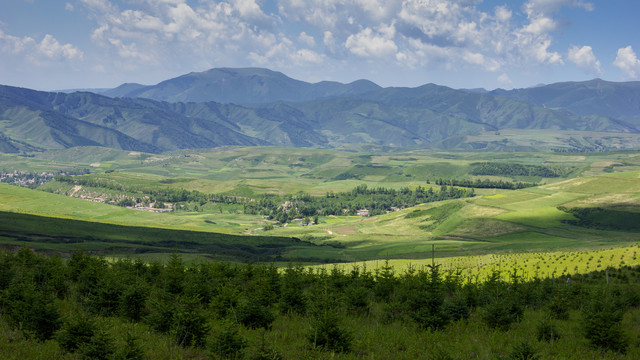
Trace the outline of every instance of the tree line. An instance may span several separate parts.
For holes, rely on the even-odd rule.
[[[444,179],[440,178],[435,180],[435,185],[443,185],[464,187],[471,188],[484,188],[507,189],[516,190],[525,188],[538,186],[538,183],[515,182],[499,180],[481,179]]]
[[[539,165],[527,165],[515,163],[484,162],[482,163],[475,164],[470,172],[473,175],[483,175],[506,176],[512,177],[517,176],[545,177],[548,178],[559,177],[563,175],[566,169],[555,168]]]

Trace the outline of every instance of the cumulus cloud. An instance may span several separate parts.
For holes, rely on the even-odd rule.
[[[301,32],[298,38],[298,39],[301,43],[305,44],[310,47],[314,47],[315,45],[315,41],[314,37],[309,35],[305,32]]]
[[[602,75],[602,71],[600,61],[594,56],[593,51],[591,46],[583,46],[579,48],[576,46],[570,46],[568,53],[568,60],[576,64],[579,68],[588,73],[599,76]]]
[[[29,37],[25,37],[21,38],[7,34],[0,30],[0,49],[3,53],[16,54],[24,51],[27,46],[31,46],[35,43],[34,39]]]
[[[512,16],[512,11],[505,6],[501,6],[497,6],[494,11],[496,19],[501,22],[506,22],[510,20]]]
[[[0,50],[5,53],[16,55],[21,53],[28,60],[35,63],[40,63],[48,61],[79,60],[83,58],[83,52],[71,44],[61,44],[56,38],[47,33],[39,42],[30,37],[18,37],[6,34],[0,29]]]
[[[275,50],[271,48],[277,35],[270,30],[278,20],[265,14],[256,0],[202,1],[196,6],[192,6],[183,0],[141,0],[144,5],[134,2],[126,3],[131,8],[121,9],[107,0],[80,0],[91,16],[98,23],[92,34],[92,40],[105,48],[110,50],[122,60],[136,60],[138,66],[145,66],[150,61],[169,67],[177,67],[191,63],[212,63],[235,58],[240,55],[255,60],[272,58]],[[293,54],[299,49],[290,49]]]
[[[640,62],[631,46],[626,46],[628,47],[618,49],[616,58],[612,65],[617,67],[621,70],[623,74],[623,78],[627,80],[636,80],[640,78]]]
[[[39,53],[50,59],[81,59],[84,53],[77,48],[70,44],[61,44],[51,35],[48,33],[36,47]]]
[[[508,68],[530,68],[534,66],[563,65],[564,58],[554,47],[554,33],[561,27],[557,17],[561,7],[575,7],[593,11],[593,4],[577,0],[526,0],[518,9],[509,4],[481,10],[479,0],[275,0],[275,7],[266,12],[263,0],[141,0],[113,3],[108,0],[77,0],[96,23],[92,35],[92,40],[123,61],[136,61],[140,68],[150,62],[173,68],[179,64],[191,71],[194,63],[210,65],[226,64],[288,67],[321,63],[328,67],[355,61],[395,63],[399,67],[426,67],[430,69],[468,67],[493,72],[504,72]],[[598,73],[597,59],[588,59],[589,52],[584,48],[569,51],[568,59],[587,71]],[[75,12],[82,7],[76,5]]]
[[[395,32],[393,25],[387,26],[383,25],[374,31],[370,28],[365,29],[356,34],[350,35],[346,40],[345,47],[354,54],[363,57],[374,57],[381,58],[393,56],[397,52],[398,48],[393,39]]]
[[[242,18],[253,19],[263,19],[267,17],[263,12],[259,5],[253,0],[234,0],[232,3],[235,10],[239,12],[239,13]]]

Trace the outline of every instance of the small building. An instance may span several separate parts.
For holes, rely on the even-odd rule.
[[[369,210],[365,209],[360,209],[362,210],[357,210],[357,215],[360,216],[368,216],[366,217],[370,216],[370,214]]]

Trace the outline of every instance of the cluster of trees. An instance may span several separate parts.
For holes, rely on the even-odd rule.
[[[572,219],[562,220],[566,223],[582,227],[587,227],[605,230],[622,231],[640,231],[640,213],[629,211],[596,207],[573,207],[569,208],[564,206],[558,206],[557,209],[572,215],[576,218]]]
[[[537,186],[539,184],[533,183],[517,182],[513,182],[500,180],[478,179],[444,179],[440,178],[435,180],[435,184],[440,185],[455,186],[471,188],[487,188],[506,189],[510,189],[514,190]]]
[[[580,311],[580,331],[593,347],[624,353],[631,342],[620,326],[624,313],[640,304],[639,267],[631,268],[611,274],[612,284],[604,285],[604,273],[572,277],[570,283],[564,278],[524,281],[515,272],[507,282],[497,271],[484,281],[461,278],[457,272],[444,272],[436,265],[420,269],[411,268],[398,275],[387,265],[373,272],[357,266],[348,271],[337,268],[313,271],[293,265],[281,270],[272,266],[244,265],[215,262],[186,266],[177,254],[165,264],[126,260],[111,261],[77,252],[68,260],[38,255],[26,249],[15,252],[0,252],[0,308],[3,320],[35,342],[54,338],[62,350],[90,359],[143,359],[146,346],[129,333],[119,340],[108,335],[97,319],[113,318],[126,323],[141,324],[170,339],[176,346],[189,347],[215,358],[281,359],[283,347],[263,342],[265,332],[284,332],[269,339],[291,339],[287,322],[302,318],[306,323],[305,330],[297,335],[309,348],[321,351],[346,352],[372,345],[356,341],[359,328],[345,327],[345,319],[363,322],[370,320],[382,324],[402,323],[404,327],[440,332],[453,322],[481,321],[478,325],[494,331],[507,331],[522,319],[526,308],[547,312],[530,336],[543,343],[567,335],[558,330],[575,328],[557,324],[568,321],[570,311]],[[249,349],[244,329],[264,329],[262,345]],[[531,347],[514,347],[514,352],[532,352]],[[271,326],[279,321],[279,329]]]
[[[484,163],[475,164],[470,173],[473,175],[484,175],[507,176],[511,177],[516,176],[521,176],[544,177],[549,178],[562,176],[563,170],[561,169],[538,165],[526,165],[514,163],[483,162]]]
[[[312,196],[306,193],[300,193],[286,196],[264,195],[254,201],[244,203],[244,213],[266,216],[270,219],[285,223],[297,218],[305,218],[320,215],[356,215],[358,210],[367,209],[372,216],[386,213],[394,208],[409,207],[423,203],[474,196],[474,189],[464,189],[455,187],[443,186],[438,190],[419,186],[414,189],[404,187],[399,190],[381,187],[371,188],[366,185],[360,185],[350,191],[346,192],[329,192],[324,196]]]

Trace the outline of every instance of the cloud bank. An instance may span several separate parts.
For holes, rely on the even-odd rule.
[[[323,72],[351,72],[365,68],[380,72],[384,69],[458,72],[475,71],[486,74],[498,84],[511,84],[514,75],[536,69],[571,66],[589,75],[600,76],[605,72],[590,43],[560,49],[556,40],[565,25],[560,14],[565,10],[588,12],[596,10],[592,3],[578,0],[529,0],[492,7],[483,4],[480,0],[149,0],[70,0],[61,4],[69,15],[86,17],[94,24],[88,37],[100,54],[91,58],[91,68],[106,72],[115,70],[132,72],[153,69],[168,69],[175,74],[218,66],[264,66],[287,72],[320,74],[317,70],[320,65]],[[22,54],[33,62],[83,60],[89,52],[76,45],[60,42],[52,35],[47,34],[40,38],[18,37],[0,31],[0,50],[7,54]],[[639,71],[635,54],[630,47],[619,50],[615,65],[630,79],[637,78]]]

